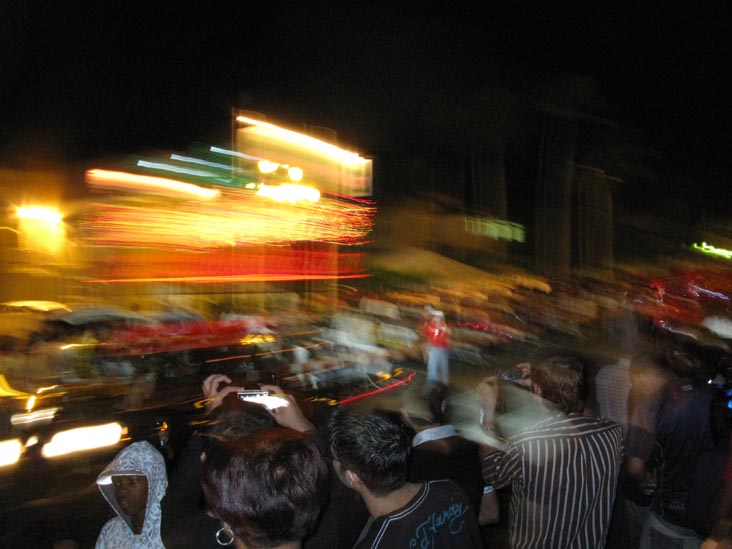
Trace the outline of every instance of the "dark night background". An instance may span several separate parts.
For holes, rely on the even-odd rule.
[[[109,3],[2,3],[0,22],[0,160],[7,166],[93,161],[107,156],[161,150],[184,150],[195,142],[229,144],[232,108],[255,110],[295,128],[308,124],[333,128],[343,144],[374,158],[374,186],[377,199],[425,188],[424,171],[410,166],[435,163],[446,146],[477,150],[498,140],[505,146],[508,188],[513,200],[535,184],[538,112],[568,113],[585,121],[577,141],[577,162],[601,168],[624,183],[620,199],[644,212],[666,207],[665,201],[684,204],[699,215],[726,213],[732,172],[732,134],[730,60],[730,2],[716,0],[707,2],[574,4],[494,2],[470,9],[459,3],[211,3]]]

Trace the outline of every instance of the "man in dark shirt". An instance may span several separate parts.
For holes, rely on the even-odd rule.
[[[678,543],[696,543],[702,541],[685,518],[686,503],[693,480],[695,468],[701,452],[712,447],[711,410],[713,391],[704,381],[703,364],[691,355],[674,348],[669,350],[657,360],[671,375],[664,384],[648,415],[649,428],[635,428],[631,425],[628,435],[627,457],[625,468],[629,476],[641,486],[647,479],[649,462],[655,462],[655,481],[657,486],[651,505],[651,511],[646,520],[641,535],[640,548],[652,547],[664,540],[672,540]],[[639,412],[643,407],[639,402]]]
[[[480,509],[484,487],[478,444],[462,436],[449,421],[450,408],[448,387],[438,382],[432,386],[424,399],[410,393],[415,398],[407,399],[402,409],[405,421],[416,431],[412,442],[409,481],[418,482],[429,480],[450,479],[460,486],[469,498],[476,512]]]
[[[411,437],[408,429],[397,414],[384,412],[359,413],[340,407],[335,410],[329,421],[329,437],[336,473],[342,482],[360,495],[369,511],[370,517],[353,549],[405,547],[458,547],[468,549],[482,547],[476,514],[465,494],[456,484],[448,480],[436,480],[416,483],[407,481]]]

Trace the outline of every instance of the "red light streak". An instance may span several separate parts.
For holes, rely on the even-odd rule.
[[[406,378],[394,383],[387,386],[364,393],[345,398],[339,401],[340,404],[345,404],[363,398],[381,393],[399,386],[409,382],[416,376],[416,372],[409,374]]]

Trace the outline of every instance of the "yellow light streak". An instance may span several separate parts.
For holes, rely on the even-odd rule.
[[[263,184],[258,187],[257,195],[273,199],[277,202],[286,202],[293,203],[303,200],[311,202],[318,202],[320,198],[320,193],[317,189],[308,186],[293,184],[283,184],[275,186]]]
[[[264,343],[270,343],[276,341],[276,337],[272,335],[264,334],[249,334],[240,339],[240,344],[245,345],[254,345]]]
[[[258,170],[262,173],[272,173],[279,168],[279,164],[277,163],[266,160],[261,160],[257,162]]]
[[[220,191],[216,189],[206,188],[176,180],[165,178],[141,175],[124,172],[96,169],[91,169],[86,172],[86,180],[92,186],[164,193],[173,193],[177,195],[190,196],[206,199],[214,198],[220,195]]]
[[[94,204],[81,224],[85,239],[94,245],[149,246],[165,248],[197,250],[244,245],[283,245],[303,240],[352,244],[362,244],[372,228],[376,208],[371,203],[355,202],[320,196],[318,201],[277,202],[243,189],[224,189],[218,199],[200,202],[194,201],[180,203],[174,208],[163,202],[144,205],[105,203]]]
[[[0,441],[0,467],[4,466],[13,465],[19,461],[22,451],[22,445],[20,439],[8,440]]]
[[[17,208],[17,214],[19,218],[27,220],[40,221],[50,225],[57,225],[61,224],[63,217],[60,212],[55,209],[37,206],[30,206],[26,207],[21,207]]]
[[[113,423],[84,427],[58,432],[52,437],[51,441],[45,444],[42,449],[42,455],[47,458],[52,458],[67,455],[73,453],[115,445],[121,440],[123,433],[123,427],[118,423]]]
[[[270,123],[243,116],[237,116],[236,120],[241,123],[248,124],[257,128],[254,132],[264,136],[271,137],[299,146],[328,157],[333,160],[347,164],[361,164],[369,162],[356,153],[341,148],[337,146],[304,134],[283,128]]]
[[[46,408],[35,411],[31,411],[24,413],[16,413],[11,416],[11,423],[15,426],[27,426],[37,424],[44,425],[50,423],[53,419],[58,409],[56,406],[51,408]]]

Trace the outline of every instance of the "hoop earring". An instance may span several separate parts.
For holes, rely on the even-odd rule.
[[[231,545],[234,541],[235,537],[231,529],[227,527],[222,527],[216,532],[215,537],[217,543],[222,546],[227,546]]]

